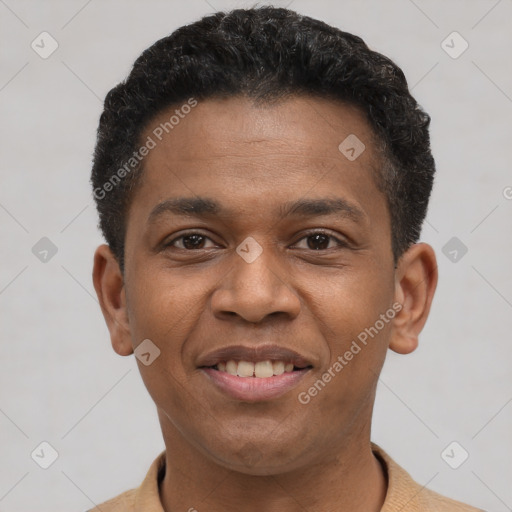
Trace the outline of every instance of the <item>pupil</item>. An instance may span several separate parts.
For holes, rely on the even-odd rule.
[[[315,241],[312,243],[307,242],[310,249],[318,250],[319,248],[314,245],[318,245],[318,241],[320,238],[320,245],[323,247],[319,247],[322,248],[327,248],[329,242],[328,238],[330,238],[326,235],[322,234],[316,234],[309,237],[308,236],[308,240],[314,239]],[[323,241],[325,243],[322,243],[322,239]]]
[[[198,240],[202,239],[204,237],[201,235],[188,235],[183,238],[183,244],[186,249],[193,249],[199,247],[197,246],[202,244],[200,240],[198,244]],[[193,240],[192,239],[196,241],[191,244],[187,243],[187,241]]]

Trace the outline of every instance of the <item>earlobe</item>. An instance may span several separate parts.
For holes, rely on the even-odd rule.
[[[110,334],[112,346],[119,355],[129,355],[133,353],[133,348],[130,335],[128,314],[126,306],[126,300],[124,280],[117,261],[108,245],[103,244],[96,249],[94,257],[93,276],[93,281],[103,315],[107,324]]]
[[[395,301],[401,304],[401,309],[393,320],[393,327],[389,348],[397,353],[406,354],[413,352],[418,347],[418,337],[425,324],[429,314],[438,279],[438,271],[435,253],[431,246],[425,243],[413,244],[402,256],[395,272]]]

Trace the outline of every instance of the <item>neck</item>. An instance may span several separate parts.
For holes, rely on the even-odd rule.
[[[316,462],[290,471],[264,475],[252,475],[229,469],[217,463],[211,458],[197,450],[188,443],[165,416],[160,415],[166,447],[166,471],[160,486],[160,498],[165,512],[190,511],[224,512],[232,510],[280,512],[318,512],[323,511],[379,512],[384,502],[387,490],[387,479],[384,468],[371,451],[369,421],[364,430],[343,439],[329,454],[323,454]]]

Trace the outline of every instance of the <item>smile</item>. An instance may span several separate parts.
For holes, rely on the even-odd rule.
[[[255,362],[230,360],[226,362],[220,362],[212,368],[214,368],[221,372],[225,372],[231,375],[235,375],[241,377],[267,378],[280,375],[286,372],[292,372],[296,368],[293,363],[282,361],[270,361],[270,360]]]
[[[256,362],[230,360],[226,362],[220,362],[214,366],[201,368],[202,372],[215,387],[225,395],[240,401],[252,402],[263,401],[278,398],[297,386],[311,367],[299,368],[289,362],[268,360]]]

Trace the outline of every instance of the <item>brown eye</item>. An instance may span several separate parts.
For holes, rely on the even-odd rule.
[[[183,245],[185,249],[196,249],[201,248],[204,244],[204,239],[206,238],[201,235],[188,235],[183,237],[182,236],[183,241]]]
[[[188,250],[201,249],[205,249],[204,245],[209,238],[204,235],[200,233],[188,233],[174,239],[165,245],[165,247],[174,247],[180,249]],[[177,246],[176,243],[181,240],[181,246]]]
[[[327,249],[329,244],[330,238],[328,235],[322,234],[314,234],[316,235],[311,235],[307,237],[308,243],[308,248],[315,250],[323,249]]]
[[[345,247],[348,245],[346,243],[328,233],[321,231],[310,233],[305,236],[300,240],[307,240],[306,244],[308,249],[316,251],[323,250],[331,249],[336,247]],[[334,242],[334,246],[329,246],[330,242]]]

